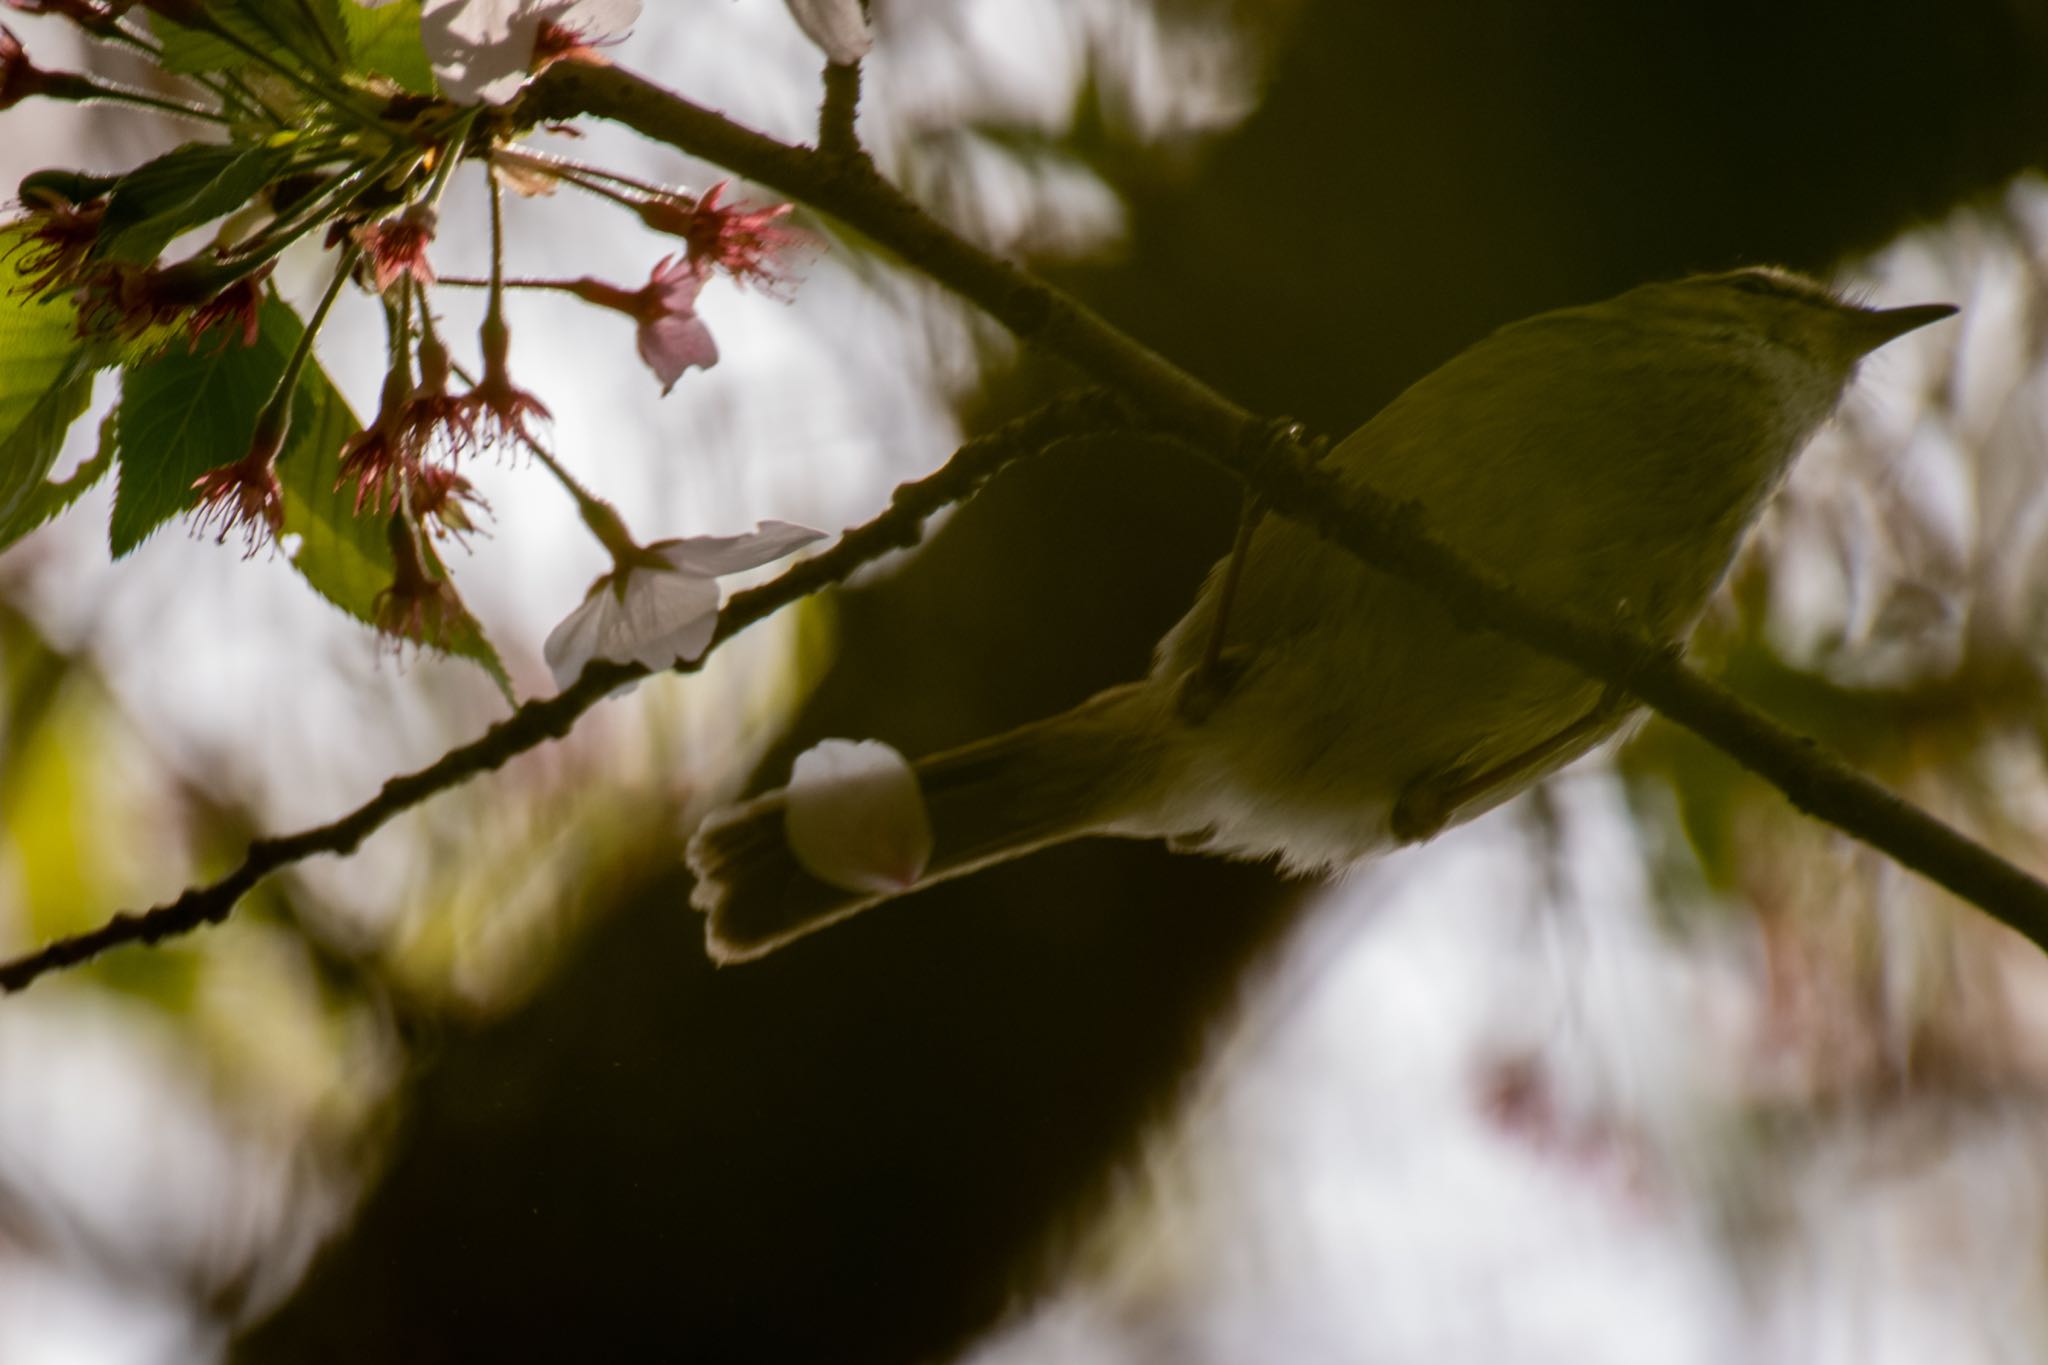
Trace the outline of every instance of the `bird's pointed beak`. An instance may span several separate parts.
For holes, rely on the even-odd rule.
[[[1909,332],[1954,315],[1959,310],[1951,304],[1927,304],[1877,310],[1864,311],[1859,318],[1859,328],[1867,350],[1874,350]]]

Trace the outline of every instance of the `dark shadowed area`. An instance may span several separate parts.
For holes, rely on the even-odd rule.
[[[436,804],[357,859],[275,878],[214,935],[102,961],[32,1026],[0,1018],[0,1092],[46,1036],[79,1045],[91,1014],[223,1021],[188,1050],[233,1052],[255,1082],[133,1083],[158,1054],[132,1045],[128,1071],[77,1061],[0,1112],[0,1315],[26,1314],[45,1261],[163,1314],[170,1338],[242,1362],[1500,1359],[1513,1273],[1401,1306],[1390,1336],[1316,1335],[1344,1273],[1263,1281],[1265,1312],[1218,1330],[1240,1212],[1286,1205],[1319,1235],[1394,1224],[1387,1188],[1428,1181],[1358,1138],[1387,1185],[1363,1192],[1274,1162],[1217,1194],[1213,1150],[1338,1092],[1391,1129],[1401,1117],[1316,1047],[1294,1047],[1319,970],[1372,997],[1374,1029],[1340,1041],[1426,1071],[1430,951],[1342,977],[1345,956],[1399,909],[1405,858],[1452,869],[1446,922],[1477,905],[1532,907],[1508,958],[1580,963],[1556,908],[1606,892],[1653,947],[1630,939],[1631,987],[1703,1001],[1762,1060],[1680,1140],[1634,1109],[1559,1081],[1601,1026],[1487,976],[1484,1006],[1504,1023],[1470,1068],[1430,1073],[1509,1163],[1524,1162],[1610,1219],[1618,1265],[1660,1216],[1733,1303],[1798,1280],[1801,1262],[1772,1258],[1814,1207],[1859,1207],[1855,1177],[1798,1182],[1936,1152],[1936,1176],[2016,1169],[2037,1180],[2004,1223],[1957,1214],[1955,1243],[2035,1267],[2048,1182],[2032,1158],[2048,1110],[2039,982],[1972,977],[1982,924],[1943,902],[1916,976],[1887,956],[1922,924],[1908,880],[1799,821],[1775,793],[1661,723],[1562,794],[1554,786],[1423,853],[1397,855],[1346,904],[1265,870],[1106,840],[1071,844],[879,908],[757,963],[712,968],[670,812],[701,807],[735,755],[762,754],[748,791],[823,737],[876,738],[912,757],[1063,709],[1144,669],[1231,539],[1238,489],[1217,469],[1159,445],[1079,442],[1009,467],[922,544],[771,625],[788,656],[757,656],[736,687],[713,668],[594,710],[570,739]],[[874,0],[868,107],[901,143],[876,149],[890,175],[1246,407],[1340,435],[1421,375],[1503,322],[1693,271],[1782,262],[1824,276],[1937,224],[2008,273],[1958,298],[1965,360],[1913,375],[1902,418],[1845,411],[1836,503],[1789,493],[1693,657],[1742,693],[2024,861],[2048,845],[2040,699],[2048,571],[2042,417],[2015,398],[1981,421],[1960,414],[2000,384],[2022,394],[2048,315],[2048,0]],[[654,460],[577,465],[652,537],[660,520],[832,516],[946,452],[905,412],[938,392],[970,436],[1083,378],[933,309],[851,234],[792,218],[819,236],[823,260],[793,293],[793,321],[821,318],[808,350],[775,350],[756,316],[709,292],[717,375],[690,375],[663,411]],[[311,820],[292,781],[258,800],[262,765],[102,724],[106,639],[154,628],[150,598],[67,638],[34,583],[64,552],[26,539],[0,564],[0,898],[39,839],[104,882],[46,877],[8,933],[41,936],[85,900],[144,904],[265,832]],[[434,725],[390,701],[420,676],[322,655],[270,618],[225,618],[200,686],[221,727],[306,745],[305,786],[367,789],[474,731],[500,699],[421,666]],[[496,629],[541,568],[565,582],[599,561],[553,556],[510,498],[472,561],[463,588]],[[612,406],[632,331],[553,327],[546,303],[522,300],[521,335],[575,351],[548,399],[574,413]],[[1180,77],[1153,47],[1211,44],[1214,66],[1243,69],[1244,108],[1162,131],[1132,91]],[[59,830],[78,768],[140,787],[110,754],[150,753],[181,821]],[[353,669],[350,707],[272,711],[234,691],[256,642]],[[181,1261],[176,1239],[136,1211],[124,1225],[125,1144],[162,1153],[147,1193],[187,1192],[226,1228]],[[1048,123],[965,56],[1012,59],[1022,88],[1049,34],[1088,31],[1073,102]],[[665,81],[661,53],[689,44],[696,1],[650,5],[612,58]],[[234,1112],[270,1146],[222,1144],[216,1170],[182,1147],[189,1109]],[[737,0],[717,16],[728,36],[796,44],[775,0]],[[582,241],[557,201],[534,200],[531,256]],[[1771,1337],[1786,1361],[1859,1359],[1860,1338]],[[720,106],[748,77],[744,48],[679,93]],[[1080,245],[1007,228],[1018,204],[1068,210]],[[87,1218],[37,1183],[65,1167],[103,1206]],[[949,82],[989,87],[970,121],[933,115]],[[1060,1334],[1076,1301],[1108,1323],[1091,1355]],[[547,691],[536,639],[508,652],[523,695]],[[1886,1260],[1887,1228],[1828,1225],[1851,1251]],[[1427,1221],[1414,1260],[1457,1240],[1458,1217]],[[1600,1313],[1562,1294],[1536,1313],[1566,1324]],[[871,402],[875,426],[800,431]],[[1919,1187],[1935,1208],[1976,1209],[1938,1178]],[[1398,1285],[1407,1246],[1358,1274]],[[1641,1362],[1712,1359],[1718,1337]],[[444,273],[483,270],[450,233]],[[2047,1337],[2014,1329],[1998,1342],[2025,1359]],[[1275,1055],[1288,1083],[1238,1083]]]
[[[519,1014],[474,1036],[452,1031],[424,1052],[385,1177],[297,1297],[239,1348],[246,1361],[521,1359],[679,1353],[706,1360],[937,1359],[991,1324],[1101,1197],[1148,1122],[1161,1115],[1248,966],[1287,924],[1293,891],[1254,870],[1093,843],[953,884],[820,936],[761,965],[713,973],[702,964],[678,878],[618,890],[618,906]],[[1253,407],[1345,430],[1432,364],[1502,320],[1688,270],[1774,260],[1817,269],[1997,187],[2048,153],[2048,15],[2031,4],[1369,4],[1323,0],[1244,16],[1276,50],[1260,107],[1242,127],[1166,162],[1103,119],[1083,116],[1072,142],[1131,199],[1135,231],[1116,264],[1063,271],[1109,316]],[[844,652],[766,771],[821,734],[877,735],[914,754],[1050,711],[1134,672],[1229,533],[1234,499],[1214,476],[1164,455],[1050,460],[999,481],[893,578],[843,595]],[[970,407],[999,416],[1060,377],[1034,362],[989,379]]]

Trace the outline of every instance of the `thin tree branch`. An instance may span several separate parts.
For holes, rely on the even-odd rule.
[[[876,173],[869,162],[775,141],[620,69],[564,63],[530,87],[519,116],[536,121],[592,115],[624,124],[655,140],[719,164],[841,219],[991,315],[1023,341],[1063,358],[1091,379],[1126,394],[1151,416],[1236,473],[1269,504],[1370,564],[1437,594],[1461,623],[1496,631],[1621,687],[1780,788],[1797,807],[1868,843],[2048,948],[2048,885],[1911,804],[1683,666],[1677,650],[1524,597],[1474,569],[1427,535],[1420,508],[1392,502],[1314,467],[1310,445],[1291,427],[1262,425],[1253,415],[1109,324],[1079,301],[974,246],[947,229]]]
[[[551,697],[530,701],[472,741],[450,750],[425,768],[387,780],[374,797],[334,821],[288,835],[252,841],[241,864],[215,882],[189,888],[173,900],[142,912],[124,913],[85,933],[67,937],[0,966],[0,992],[18,992],[48,972],[79,964],[121,945],[154,943],[223,921],[240,898],[271,872],[320,853],[347,854],[394,816],[550,740],[566,735],[580,716],[623,684],[649,674],[642,665],[593,661],[572,686]],[[1129,409],[1100,392],[1087,392],[1056,400],[962,446],[939,471],[896,488],[887,510],[842,536],[829,550],[798,563],[766,584],[735,594],[724,606],[706,654],[672,671],[694,673],[717,645],[786,606],[841,581],[858,568],[895,549],[911,547],[921,539],[923,522],[937,510],[971,496],[992,474],[1016,459],[1095,435],[1131,430]]]
[[[1022,340],[1067,360],[1096,382],[1124,393],[1163,423],[1205,447],[1228,448],[1265,431],[1258,417],[1135,341],[1072,297],[972,245],[935,220],[879,174],[865,158],[846,158],[784,143],[744,127],[617,67],[557,62],[530,87],[515,110],[521,123],[554,122],[589,115],[617,121],[653,139],[719,165],[839,218],[986,312]]]
[[[535,83],[520,109],[533,122],[590,114],[613,119],[680,150],[720,164],[842,219],[990,314],[1025,342],[1041,347],[1135,401],[1146,414],[1243,479],[1267,503],[1373,566],[1435,593],[1461,624],[1498,631],[1631,693],[1778,786],[1800,809],[1844,829],[2048,948],[2048,885],[1888,791],[1683,666],[1678,650],[1522,597],[1429,538],[1421,510],[1340,481],[1314,461],[1317,445],[1291,424],[1267,424],[1113,327],[1081,303],[958,238],[880,177],[867,160],[778,143],[618,69],[564,63]],[[645,669],[598,661],[562,694],[523,706],[479,738],[415,772],[390,779],[373,799],[332,823],[252,845],[242,864],[221,880],[0,966],[0,991],[19,990],[43,974],[127,943],[151,943],[224,919],[237,899],[269,872],[318,853],[346,853],[398,813],[569,730],[581,713]],[[1003,462],[1083,433],[1133,429],[1114,403],[1092,394],[1053,404],[965,447],[938,473],[898,489],[889,510],[768,584],[733,597],[721,613],[712,646],[893,548],[915,544],[926,515],[969,494]]]
[[[861,69],[858,63],[842,64],[834,62],[826,65],[823,76],[824,94],[820,109],[818,146],[821,153],[831,156],[856,157],[862,153],[855,128],[861,85]]]
[[[1419,507],[1389,500],[1343,480],[1302,453],[1293,432],[1280,428],[1266,450],[1243,446],[1212,454],[1258,492],[1270,506],[1372,565],[1434,593],[1461,625],[1490,629],[1559,658],[1633,695],[1776,786],[1797,808],[1873,846],[2048,949],[2048,884],[1853,769],[1810,739],[1792,731],[1684,665],[1679,645],[1663,645],[1532,599],[1470,566],[1429,535]]]

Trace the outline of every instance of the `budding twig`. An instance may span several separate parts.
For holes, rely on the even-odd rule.
[[[0,992],[19,991],[49,972],[82,963],[119,946],[154,943],[223,921],[240,898],[273,871],[321,853],[347,854],[397,814],[546,742],[566,735],[581,715],[625,683],[648,675],[644,666],[596,660],[571,686],[551,697],[528,702],[469,743],[453,748],[427,767],[386,780],[377,795],[336,820],[287,835],[253,841],[240,865],[215,882],[189,888],[174,900],[142,912],[120,914],[96,929],[50,943],[40,950],[0,965]],[[866,523],[842,534],[835,546],[788,569],[766,584],[736,594],[722,607],[710,644],[700,658],[674,666],[677,673],[694,673],[721,643],[781,609],[836,583],[886,553],[917,544],[927,517],[971,495],[994,473],[1015,460],[1079,440],[1132,428],[1127,409],[1099,392],[1058,399],[960,447],[939,471],[896,488],[888,508]]]
[[[776,141],[620,69],[560,65],[529,88],[520,115],[539,122],[591,115],[617,121],[678,150],[702,157],[841,219],[989,314],[1025,342],[1066,360],[1095,382],[1110,386],[1244,480],[1275,512],[1291,517],[1372,566],[1432,592],[1463,622],[1492,630],[1567,662],[1639,699],[1778,787],[1797,807],[1872,845],[2048,949],[2048,884],[1881,786],[1685,667],[1670,651],[1634,634],[1525,597],[1470,566],[1428,535],[1419,510],[1339,482],[1313,466],[1312,452],[1299,437],[1257,443],[1258,418],[1116,328],[1072,297],[986,253],[945,228],[867,165]]]
[[[1080,302],[964,241],[879,176],[866,158],[785,144],[750,130],[615,67],[562,62],[534,83],[519,106],[521,117],[535,123],[591,115],[611,119],[835,215],[977,306],[1017,335],[1125,396],[1159,425],[1237,474],[1262,502],[1372,566],[1435,594],[1460,623],[1491,630],[1567,662],[1646,703],[1776,785],[1801,809],[1863,840],[2048,948],[2048,885],[1872,781],[1682,665],[1675,649],[1526,597],[1469,565],[1429,535],[1420,510],[1337,480],[1314,461],[1315,442],[1295,430],[1274,428],[1106,322]],[[376,797],[335,821],[280,838],[257,840],[234,872],[147,912],[130,914],[0,967],[0,990],[18,990],[48,972],[127,943],[150,943],[224,919],[237,899],[270,872],[318,853],[346,853],[398,813],[567,731],[590,706],[647,669],[599,660],[555,697],[535,701],[425,768],[388,780]],[[899,487],[887,511],[767,584],[734,596],[720,613],[712,647],[777,610],[836,582],[886,551],[915,543],[929,513],[971,494],[996,468],[1023,454],[1095,433],[1138,429],[1118,405],[1098,393],[1054,403],[966,446],[934,476]],[[706,655],[674,671],[694,672]]]
[[[843,64],[835,62],[825,66],[823,79],[825,92],[820,109],[818,151],[824,155],[838,157],[856,157],[862,152],[855,129],[861,81],[861,69],[859,63]]]

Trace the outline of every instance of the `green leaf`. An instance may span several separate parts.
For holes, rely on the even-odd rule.
[[[140,165],[115,180],[101,228],[102,236],[127,231],[189,198],[203,185],[218,177],[240,154],[240,148],[228,143],[188,142]]]
[[[60,513],[96,484],[111,469],[115,448],[115,413],[110,411],[102,421],[97,453],[61,482],[43,482],[34,487],[9,516],[0,521],[0,548],[4,548]]]
[[[0,229],[0,342],[0,526],[13,526],[43,483],[62,446],[64,435],[89,402],[93,374],[102,364],[102,349],[77,338],[74,306],[68,296],[30,301],[22,296],[23,258],[33,254],[27,223],[15,223]]]
[[[342,0],[341,17],[352,56],[352,68],[359,73],[384,75],[409,92],[433,96],[437,89],[421,35],[421,0],[399,0],[374,10],[355,0]]]
[[[178,24],[152,12],[147,22],[161,47],[160,63],[167,72],[190,74],[235,70],[252,60],[240,49],[210,33]]]
[[[0,548],[10,543],[51,515],[37,511],[48,473],[62,447],[64,435],[90,402],[93,377],[99,366],[87,351],[81,349],[68,357],[60,373],[26,413],[21,423],[0,440]]]
[[[509,705],[518,705],[510,677],[497,653],[484,634],[481,625],[463,604],[458,617],[446,623],[438,647],[441,651],[456,657],[467,658],[479,664],[493,680]],[[430,567],[443,578],[450,577],[444,562],[430,541],[423,545]]]
[[[246,148],[220,144],[189,143],[122,176],[112,192],[95,254],[107,260],[149,262],[176,236],[241,208],[281,172],[291,153],[287,147],[264,145]]]
[[[117,424],[118,483],[110,528],[110,545],[115,558],[126,555],[166,521],[191,506],[193,483],[207,471],[243,458],[251,446],[256,416],[283,371],[285,356],[267,333],[251,346],[229,345],[198,350],[174,346],[125,368]]]
[[[258,415],[303,333],[303,324],[288,306],[272,295],[262,303],[258,343],[207,355],[172,350],[127,369],[116,427],[120,474],[111,533],[115,555],[123,554],[192,501],[191,485],[202,473],[246,455]],[[393,582],[394,567],[381,512],[355,516],[352,489],[341,484],[340,449],[362,424],[316,360],[309,357],[294,397],[292,421],[276,463],[284,510],[282,537],[295,542],[292,564],[317,592],[352,617],[372,623],[378,598]],[[448,630],[441,651],[479,663],[510,697],[510,677],[478,624],[466,614]]]
[[[347,41],[336,0],[207,0],[206,11],[209,20],[245,45],[281,64],[323,71],[341,71],[347,62]],[[188,73],[227,70],[250,64],[254,59],[234,43],[202,28],[189,28],[152,13],[150,23],[163,48],[162,65],[170,71]]]

